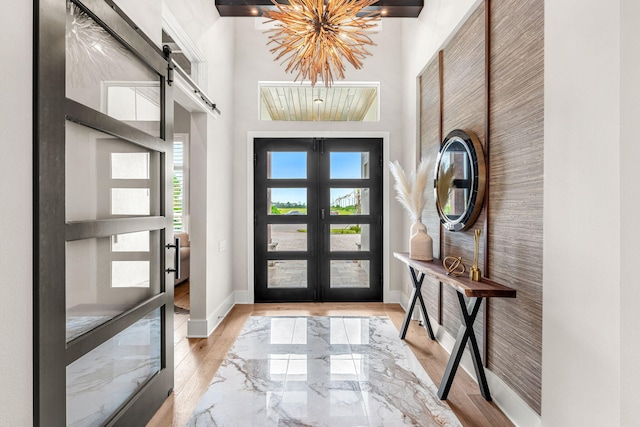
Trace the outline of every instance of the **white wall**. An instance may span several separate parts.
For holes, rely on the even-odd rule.
[[[115,2],[129,18],[131,18],[146,35],[155,43],[160,47],[162,38],[161,32],[162,28],[162,21],[156,18],[161,15],[162,2],[158,0],[114,0]]]
[[[118,0],[120,7],[160,46],[161,37],[162,9],[167,8],[207,60],[207,81],[201,85],[223,113],[217,120],[209,115],[199,115],[192,119],[192,153],[202,157],[192,157],[193,164],[191,179],[191,269],[193,277],[191,284],[191,311],[189,329],[189,336],[205,336],[211,332],[221,313],[226,311],[233,293],[231,247],[235,238],[232,223],[232,211],[233,189],[230,183],[233,167],[233,147],[231,134],[233,125],[233,98],[232,93],[234,42],[233,20],[221,20],[213,4],[206,0],[145,0],[141,3],[130,0]],[[227,250],[220,251],[220,242],[227,245]],[[201,214],[199,218],[193,217],[197,213]]]
[[[0,387],[0,424],[10,426],[27,426],[32,424],[32,359],[32,328],[32,165],[32,2],[17,2],[8,9],[9,13],[0,13],[0,39],[10,41],[12,47],[3,49],[7,66],[3,68],[0,84],[0,145],[1,149],[0,164],[2,179],[0,186],[0,201],[2,205],[3,219],[0,223],[0,285],[2,289],[2,304],[0,310],[0,376],[4,386]]]
[[[640,209],[640,199],[637,188],[640,177],[638,171],[637,164],[640,157],[640,146],[638,139],[637,123],[640,116],[640,58],[639,46],[640,36],[640,28],[637,24],[640,19],[640,3],[636,0],[622,0],[620,8],[621,24],[621,137],[620,142],[621,218],[620,222],[621,232],[620,252],[621,282],[620,302],[621,314],[620,324],[621,330],[621,425],[632,425],[637,423],[640,418],[640,367],[638,360],[640,353],[640,311],[636,305],[640,291],[638,284],[638,261],[640,257],[640,226],[638,226],[638,213]]]
[[[233,209],[236,197],[232,181],[234,173],[234,153],[236,146],[233,135],[235,120],[233,112],[235,99],[233,90],[234,72],[234,20],[219,19],[208,33],[211,48],[206,54],[211,59],[209,63],[209,92],[223,113],[218,120],[209,120],[208,126],[209,144],[207,156],[209,166],[207,179],[208,243],[207,285],[208,323],[210,329],[230,307],[229,297],[233,293],[235,280],[233,276],[233,248],[237,239],[235,219],[238,215]]]
[[[234,195],[232,183],[234,147],[232,133],[234,121],[233,109],[234,23],[233,19],[221,19],[210,1],[202,0],[164,0],[164,6],[173,14],[195,45],[207,60],[207,93],[223,113],[216,119],[208,114],[192,118],[192,140],[191,199],[191,268],[194,275],[191,284],[191,311],[188,336],[205,336],[212,331],[221,315],[228,310],[233,291],[232,266],[233,243],[236,239],[233,223],[233,205]],[[196,218],[197,212],[205,217]],[[197,142],[207,140],[203,146]]]
[[[252,155],[247,149],[247,136],[249,132],[275,132],[292,136],[297,132],[337,132],[349,136],[349,132],[390,132],[390,158],[395,159],[401,156],[403,134],[402,123],[402,81],[400,45],[401,41],[401,19],[384,19],[381,32],[372,36],[377,45],[369,49],[373,55],[365,59],[362,70],[356,70],[348,64],[345,81],[381,81],[380,106],[380,122],[281,122],[259,121],[258,81],[282,81],[291,82],[295,76],[284,72],[284,68],[269,51],[272,45],[267,46],[268,36],[255,27],[255,18],[234,18],[236,22],[235,79],[234,83],[235,101],[235,130],[234,134],[235,154],[234,160],[235,168],[233,178],[236,196],[234,206],[236,217],[234,239],[234,265],[233,276],[236,289],[245,291],[253,286],[253,277],[249,278],[247,272],[252,268],[246,261],[252,259],[253,247],[247,243],[247,211],[253,209],[248,200],[247,166]],[[400,236],[407,233],[400,223],[400,207],[393,201],[389,219],[392,226],[390,242],[385,242],[392,250],[401,250]],[[398,287],[402,268],[391,261],[389,267],[391,289]],[[385,166],[384,179],[388,180],[389,176]]]
[[[623,203],[629,205],[637,204],[637,190],[633,188],[638,179],[637,158],[621,159],[621,155],[639,153],[633,142],[621,144],[621,53],[620,46],[621,14],[620,1],[569,0],[545,2],[545,125],[543,346],[542,417],[544,426],[621,425],[620,407],[621,395],[621,339],[624,344],[630,328],[637,329],[638,314],[632,314],[635,321],[623,329],[625,335],[621,336],[621,308],[625,308],[622,315],[631,315],[632,299],[621,306],[621,248],[636,247],[638,239],[621,241],[621,234],[637,228],[637,214],[624,212],[625,228],[621,228],[621,171],[627,180],[622,187],[625,194],[636,200]],[[627,270],[622,290],[634,293],[632,282],[637,276],[637,271]],[[635,17],[625,17],[625,23],[629,29],[637,24],[637,5],[628,0],[635,10]],[[632,49],[626,52],[634,69],[638,70],[638,57],[631,58]],[[631,89],[634,77],[625,73],[625,82]],[[637,124],[637,117],[628,117],[625,104],[625,118]],[[629,39],[627,47],[637,46],[637,39]],[[634,125],[626,122],[625,134]],[[637,257],[629,262],[637,265]],[[637,418],[628,425],[637,424]],[[626,365],[633,365],[627,358]]]

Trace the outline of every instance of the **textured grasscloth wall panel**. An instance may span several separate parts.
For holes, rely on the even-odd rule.
[[[437,54],[430,62],[419,77],[420,101],[420,124],[421,156],[430,158],[434,165],[438,153],[440,141],[440,109],[439,58]],[[423,219],[428,231],[434,242],[434,256],[439,258],[440,234],[440,222],[433,201],[433,192],[430,192],[427,205]],[[439,282],[433,279],[426,278],[422,288],[425,301],[429,315],[435,318],[439,317]]]
[[[484,146],[485,122],[485,15],[484,5],[481,4],[444,48],[443,61],[443,138],[452,130],[459,128],[474,132]],[[472,229],[462,232],[442,232],[444,256],[462,256],[464,262],[468,267],[473,263],[474,247],[474,229],[483,227],[485,213],[481,213]],[[455,336],[460,325],[458,303],[455,291],[449,287],[444,288],[448,288],[443,294],[443,324],[446,330]],[[482,346],[483,336],[483,316],[481,312],[475,325],[479,345]],[[484,249],[481,245],[480,267],[483,271]]]
[[[544,8],[541,0],[502,0],[492,2],[491,21],[490,126],[491,173],[490,182],[489,265],[492,279],[516,288],[518,292],[516,300],[491,300],[489,326],[489,368],[520,394],[531,407],[540,413],[542,336],[543,150],[543,84]]]
[[[484,208],[488,211],[488,266],[483,265],[485,247],[482,240],[480,251],[481,270],[494,280],[517,289],[517,299],[492,299],[488,309],[487,337],[489,367],[539,413],[541,396],[542,269],[543,136],[543,68],[544,2],[539,0],[504,0],[500,2],[491,1],[489,18],[491,51],[489,61],[490,77],[489,182],[490,204]],[[444,135],[454,128],[463,128],[473,131],[484,145],[486,119],[485,74],[485,5],[481,4],[443,49],[443,81],[444,87],[442,117]],[[443,232],[444,255],[461,255],[469,266],[473,257],[473,230],[461,233]],[[422,153],[432,153],[441,144],[432,137],[439,130],[427,103],[421,98],[420,125],[420,140]],[[460,323],[455,292],[445,285],[443,292],[443,325],[454,336]],[[430,93],[438,88],[428,88],[434,78],[423,78],[431,71],[428,66],[421,76],[421,96]],[[482,212],[473,228],[482,228],[486,212]],[[475,330],[481,341],[483,322],[480,318]],[[433,212],[429,212],[427,221],[432,221]],[[434,298],[430,292],[425,291],[425,297]]]

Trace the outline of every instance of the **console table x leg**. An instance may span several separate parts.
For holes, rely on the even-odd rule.
[[[418,277],[414,268],[409,267],[413,284],[413,288],[410,305],[404,319],[399,338],[404,339],[406,335],[414,308],[417,302],[419,301],[424,319],[426,324],[428,333],[431,340],[436,340],[429,320],[425,303],[421,291],[422,284],[425,276],[424,273],[420,273],[420,276]]]
[[[460,292],[457,292],[462,321],[462,324],[459,330],[456,341],[454,346],[438,391],[439,399],[446,400],[449,392],[457,369],[463,354],[467,341],[469,341],[472,358],[480,390],[483,397],[488,401],[492,401],[486,378],[473,326],[483,298],[470,298],[468,307],[463,296]]]

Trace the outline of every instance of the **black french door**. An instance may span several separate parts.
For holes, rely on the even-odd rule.
[[[382,140],[373,138],[259,138],[254,140],[254,211],[255,215],[254,286],[256,302],[328,301],[382,301]]]

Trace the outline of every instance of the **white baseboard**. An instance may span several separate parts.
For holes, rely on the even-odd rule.
[[[208,328],[208,320],[195,320],[189,319],[187,323],[187,338],[207,338],[208,336],[207,332]]]
[[[395,303],[400,304],[406,311],[406,304],[409,297],[405,295],[402,291],[387,291],[384,297],[384,303],[391,304]]]
[[[209,329],[207,326],[208,322],[205,320],[191,320],[190,318],[187,322],[187,338],[206,338],[210,335],[207,335],[207,330]]]
[[[528,406],[520,396],[495,374],[485,367],[485,373],[491,394],[493,400],[502,411],[516,426],[531,427],[537,427],[541,426],[541,418],[535,411]],[[450,354],[455,343],[455,338],[438,325],[437,320],[429,316],[432,327],[437,340],[440,344]],[[466,348],[461,361],[460,366],[477,382],[472,359],[468,348]]]
[[[220,323],[226,316],[236,303],[236,292],[232,292],[217,308],[214,312],[209,315],[206,320],[188,320],[187,331],[187,338],[205,338],[209,337]]]
[[[235,303],[238,304],[250,304],[253,302],[250,302],[249,297],[249,292],[245,290],[237,290],[239,291],[235,291]]]

